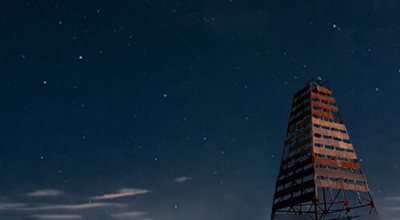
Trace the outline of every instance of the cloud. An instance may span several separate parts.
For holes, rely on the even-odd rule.
[[[64,209],[74,210],[83,209],[87,209],[99,207],[109,206],[112,204],[104,203],[88,203],[84,204],[70,205],[60,205],[59,208]]]
[[[179,177],[175,178],[175,181],[181,183],[188,181],[192,179],[191,177],[183,176],[181,177]]]
[[[48,197],[64,195],[65,194],[61,192],[61,191],[53,189],[46,189],[44,190],[40,190],[28,193],[27,192],[27,196],[34,197]]]
[[[111,199],[118,198],[122,197],[131,196],[137,195],[150,193],[151,191],[144,189],[139,189],[131,188],[133,189],[127,188],[123,189],[122,189],[117,193],[106,194],[99,196],[95,196],[91,198],[93,199],[100,200],[107,199]]]
[[[400,197],[398,196],[387,196],[389,197],[384,197],[384,200],[396,201],[400,201]]]
[[[21,203],[0,203],[0,210],[12,210],[19,209],[27,206],[25,205],[27,204]]]
[[[56,219],[54,220],[61,219],[82,219],[82,216],[80,215],[76,215],[60,214],[50,214],[46,215],[33,215],[29,217],[40,219]]]
[[[123,206],[122,204],[104,203],[87,203],[83,204],[74,204],[54,205],[44,205],[35,207],[31,207],[21,208],[20,210],[30,211],[45,210],[54,210],[58,209],[71,210],[78,210],[95,208],[99,207],[112,206]]]
[[[139,216],[146,214],[145,212],[129,212],[125,213],[115,214],[110,215],[114,218],[131,218]]]
[[[391,210],[396,211],[400,210],[400,207],[384,207],[385,210]]]

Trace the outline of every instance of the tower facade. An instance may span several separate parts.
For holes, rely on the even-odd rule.
[[[377,212],[371,197],[365,176],[362,172],[345,126],[342,122],[331,90],[327,88],[327,81],[322,81],[320,77],[308,83],[298,92],[294,96],[284,147],[283,154],[277,181],[272,210],[272,220],[287,219],[294,216],[289,214],[304,214],[292,219],[311,219],[315,220],[340,219],[367,219],[363,216],[375,217],[370,219],[378,219]]]

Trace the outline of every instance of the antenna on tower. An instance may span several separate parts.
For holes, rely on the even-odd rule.
[[[324,80],[320,77],[316,77],[312,79],[307,82],[304,86],[305,87],[309,85],[311,82],[314,85],[322,86],[328,89],[330,89],[330,87],[328,82],[330,81],[328,80]]]

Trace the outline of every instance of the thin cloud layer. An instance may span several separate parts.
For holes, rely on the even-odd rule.
[[[0,203],[0,210],[13,210],[25,207],[28,205],[24,203]]]
[[[55,189],[47,189],[43,190],[38,190],[33,192],[27,193],[27,196],[32,197],[50,197],[63,195],[65,194],[60,191]]]
[[[114,206],[118,204],[104,203],[86,203],[84,204],[78,204],[54,205],[45,205],[36,207],[32,207],[22,208],[20,210],[28,211],[47,210],[55,210],[59,209],[70,210],[76,210],[89,209],[93,208],[109,206]]]
[[[183,176],[181,177],[179,177],[175,178],[175,181],[181,183],[188,181],[192,179],[191,177]]]
[[[92,197],[92,199],[98,200],[111,199],[118,198],[122,197],[133,196],[137,195],[150,193],[151,191],[145,189],[125,188],[127,189],[121,189],[119,192],[115,193],[101,195]]]
[[[46,219],[53,219],[57,220],[60,219],[82,219],[82,216],[80,215],[76,215],[60,214],[49,214],[47,215],[33,215],[29,217],[34,218],[36,218],[41,220],[41,219],[45,220]]]
[[[110,215],[114,218],[131,218],[139,216],[146,214],[145,212],[125,212],[127,213],[114,214]]]
[[[400,201],[400,196],[387,196],[389,197],[384,197],[384,200],[395,201]]]

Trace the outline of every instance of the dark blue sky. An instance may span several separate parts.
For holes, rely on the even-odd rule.
[[[319,76],[329,80],[343,120],[348,130],[362,169],[367,177],[372,196],[382,217],[389,219],[400,209],[399,170],[399,158],[400,66],[400,4],[396,1],[257,1],[232,0],[214,1],[60,1],[0,1],[0,138],[0,215],[7,219],[62,219],[217,220],[269,219],[270,212],[293,95],[311,78]]]

